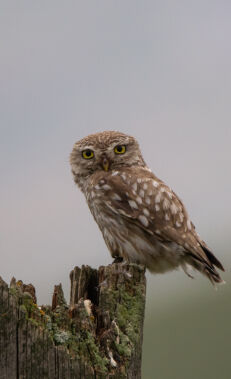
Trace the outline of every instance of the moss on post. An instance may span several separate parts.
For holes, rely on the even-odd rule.
[[[70,274],[71,284],[70,305],[68,306],[64,298],[61,284],[55,286],[52,302],[52,306],[37,306],[34,285],[26,285],[12,278],[10,289],[1,278],[0,281],[0,378],[62,378],[141,378],[141,359],[146,285],[144,267],[133,264],[120,264],[116,263],[96,270],[88,266],[76,267]]]

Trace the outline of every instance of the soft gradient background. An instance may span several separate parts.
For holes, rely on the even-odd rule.
[[[230,202],[231,182],[230,166],[231,162],[231,51],[230,47],[231,27],[231,2],[226,0],[164,1],[113,0],[81,1],[13,1],[0,1],[0,226],[1,275],[8,283],[12,276],[35,284],[40,304],[50,302],[54,284],[62,282],[67,298],[69,290],[69,271],[76,265],[88,264],[94,266],[105,265],[111,262],[110,256],[82,195],[74,185],[69,168],[69,154],[75,141],[90,133],[116,129],[136,136],[140,143],[145,159],[154,172],[171,186],[183,200],[199,232],[222,261],[227,270],[223,276],[227,283],[216,292],[202,276],[197,275],[193,282],[181,272],[156,276],[147,275],[148,283],[144,340],[143,378],[172,379],[228,379],[231,375],[230,347],[231,343],[230,242],[231,208]]]

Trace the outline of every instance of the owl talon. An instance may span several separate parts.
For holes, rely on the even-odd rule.
[[[123,262],[123,257],[117,256],[119,257],[115,257],[114,262],[113,260],[112,264],[116,263],[120,263]]]

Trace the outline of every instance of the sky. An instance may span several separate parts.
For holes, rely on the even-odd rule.
[[[35,285],[40,303],[50,303],[53,285],[62,281],[67,299],[69,295],[69,272],[76,265],[87,264],[96,267],[109,264],[111,259],[99,230],[90,213],[83,196],[74,184],[70,171],[69,158],[74,142],[91,133],[106,130],[118,130],[135,136],[139,142],[146,162],[156,175],[172,187],[183,201],[199,233],[226,267],[225,280],[230,274],[231,177],[230,173],[231,157],[231,114],[230,109],[231,87],[231,51],[230,46],[231,24],[231,3],[226,0],[218,1],[147,1],[128,0],[124,1],[38,1],[0,1],[0,226],[1,277],[8,282],[12,276]],[[148,274],[147,313],[154,289],[159,288],[156,297],[168,300],[169,290],[174,292],[174,299],[183,288],[187,291],[192,285],[200,294],[200,286],[206,282],[199,274],[193,283],[181,271],[168,274],[152,276]]]

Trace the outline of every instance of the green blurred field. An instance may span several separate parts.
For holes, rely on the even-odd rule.
[[[204,278],[197,275],[195,280],[184,278],[182,273],[177,272],[172,274],[166,279],[165,275],[153,277],[148,275],[148,286],[144,335],[143,356],[143,379],[231,379],[231,297],[230,286],[231,278],[229,272],[223,276],[227,283],[219,287],[217,291]]]

